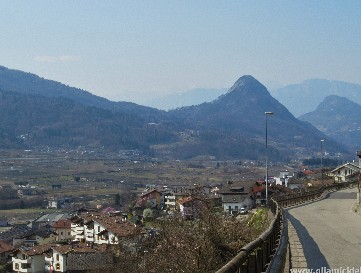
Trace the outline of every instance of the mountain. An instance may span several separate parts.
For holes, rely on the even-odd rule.
[[[182,93],[170,94],[159,98],[153,99],[144,104],[158,109],[167,110],[174,109],[186,106],[190,106],[212,101],[227,91],[227,89],[211,89],[197,88]]]
[[[153,156],[168,158],[190,159],[200,156],[210,156],[217,160],[228,159],[246,159],[263,160],[265,156],[265,111],[271,111],[276,114],[269,117],[268,133],[270,158],[278,161],[310,155],[319,152],[319,139],[328,139],[325,135],[309,124],[296,119],[285,107],[272,97],[264,86],[251,76],[242,76],[227,93],[210,102],[194,106],[184,107],[168,112],[126,102],[112,102],[82,90],[66,86],[60,83],[43,79],[35,75],[1,67],[0,73],[0,148],[29,148],[49,146],[54,147],[102,147],[110,151],[116,151],[120,149],[139,149]],[[347,153],[346,149],[332,140],[328,140],[332,145],[334,151]]]
[[[46,146],[72,148],[80,146],[89,147],[105,147],[109,150],[130,149],[140,149],[145,151],[149,151],[149,145],[156,143],[163,143],[174,140],[174,134],[166,128],[166,130],[160,125],[155,128],[139,117],[132,115],[110,111],[105,109],[83,105],[61,97],[56,98],[22,94],[18,93],[0,90],[0,148],[4,149],[9,148],[25,148],[42,147]]]
[[[339,142],[351,147],[354,151],[360,149],[361,145],[361,105],[351,101],[347,98],[334,95],[325,98],[315,111],[300,116],[299,119],[309,122],[325,134]]]
[[[268,118],[268,134],[271,148],[275,152],[274,156],[284,157],[285,155],[290,156],[296,153],[308,153],[312,151],[318,151],[320,138],[322,140],[325,136],[315,128],[309,124],[296,119],[284,106],[271,96],[265,87],[252,76],[243,76],[238,80],[228,92],[212,102],[170,111],[171,114],[181,119],[194,130],[200,131],[199,144],[194,138],[192,144],[196,150],[201,150],[201,145],[202,141],[208,141],[213,150],[220,152],[227,146],[227,153],[246,153],[251,156],[252,152],[264,154],[265,132],[265,112],[270,111],[276,113]],[[333,143],[335,150],[344,150],[342,147],[333,141],[329,141]],[[229,147],[225,144],[229,142]]]
[[[288,85],[282,88],[272,91],[271,92],[272,96],[285,106],[291,113],[297,117],[315,110],[320,103],[324,100],[324,98],[330,95],[336,95],[345,97],[354,102],[361,104],[361,85],[338,81],[332,81],[321,79],[310,79],[298,84]]]
[[[150,122],[156,122],[165,117],[164,112],[153,108],[139,105],[129,102],[114,102],[98,96],[94,95],[87,91],[65,85],[59,82],[45,79],[34,74],[28,73],[22,71],[9,69],[0,65],[0,89],[3,90],[26,94],[38,95],[51,98],[56,98],[60,97],[65,98],[85,106],[92,106],[117,112],[136,115],[142,115]]]

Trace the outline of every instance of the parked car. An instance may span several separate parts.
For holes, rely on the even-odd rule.
[[[240,209],[240,214],[246,214],[248,212],[246,208],[242,207]]]

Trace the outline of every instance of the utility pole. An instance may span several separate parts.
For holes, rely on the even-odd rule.
[[[265,135],[266,153],[266,189],[266,205],[268,208],[268,158],[269,154],[268,147],[268,121],[267,116],[275,114],[272,112],[265,112],[266,123],[265,124]]]

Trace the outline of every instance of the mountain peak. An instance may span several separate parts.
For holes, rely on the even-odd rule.
[[[242,89],[249,90],[263,90],[267,88],[263,85],[256,79],[253,76],[249,75],[244,75],[238,79],[230,89],[228,92],[229,93],[236,90],[244,90]]]
[[[236,84],[241,84],[253,82],[259,82],[251,75],[244,75],[240,77],[235,83]]]
[[[325,98],[318,106],[316,110],[327,111],[328,111],[332,108],[345,109],[349,110],[351,108],[361,108],[360,105],[352,101],[345,97],[343,97],[336,95],[330,95],[326,97]]]

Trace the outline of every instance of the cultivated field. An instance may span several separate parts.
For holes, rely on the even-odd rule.
[[[181,161],[177,160],[173,161],[150,158],[138,155],[126,155],[72,151],[8,151],[0,153],[0,185],[10,185],[14,187],[32,189],[32,195],[25,195],[15,200],[6,200],[7,196],[0,196],[0,218],[28,218],[29,214],[34,215],[46,209],[47,201],[56,198],[68,198],[71,205],[91,204],[93,206],[99,205],[104,206],[113,204],[115,194],[119,194],[121,198],[121,206],[126,207],[133,201],[137,193],[147,187],[154,186],[194,185],[206,185],[227,183],[229,181],[254,181],[264,177],[265,168],[262,163],[252,162],[228,161],[224,162],[205,160]],[[38,205],[34,208],[32,204],[30,210],[3,210],[11,208],[24,208],[31,202]],[[271,167],[269,173],[273,174]]]

